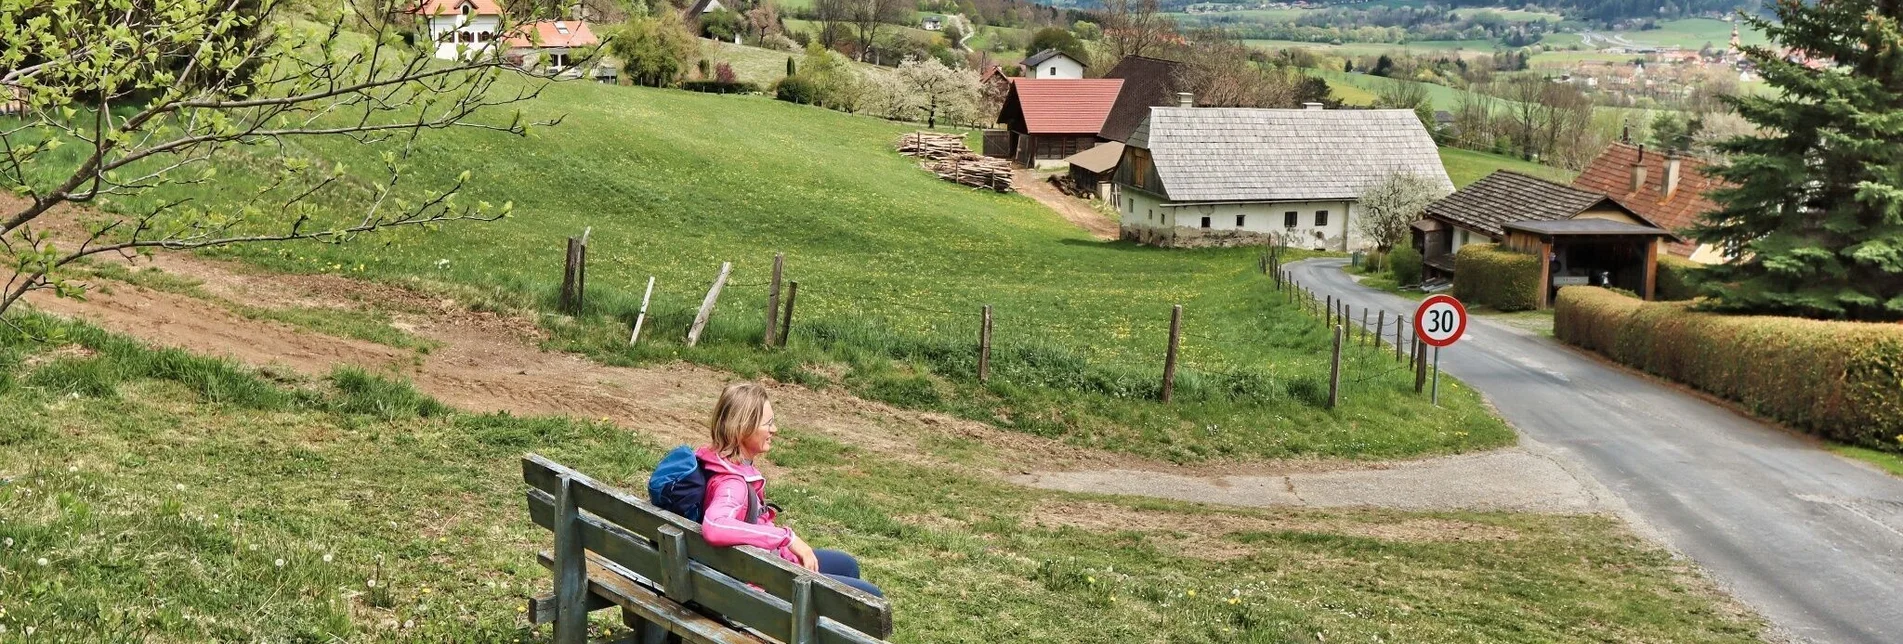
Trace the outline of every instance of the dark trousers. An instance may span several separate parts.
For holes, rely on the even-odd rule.
[[[843,551],[827,549],[814,549],[819,565],[819,572],[837,581],[879,597],[884,597],[883,593],[877,586],[860,579],[860,565],[853,556]]]

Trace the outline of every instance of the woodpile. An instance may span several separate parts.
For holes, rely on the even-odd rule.
[[[1012,192],[1012,169],[1009,160],[981,156],[965,146],[963,135],[927,132],[914,132],[900,137],[896,147],[901,154],[925,159],[920,166],[943,179],[964,185],[1002,192]]]

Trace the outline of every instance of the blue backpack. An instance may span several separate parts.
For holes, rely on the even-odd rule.
[[[652,504],[695,522],[703,521],[705,496],[711,477],[701,463],[692,447],[683,445],[673,449],[662,458],[648,480],[648,493]],[[747,523],[756,523],[763,512],[763,504],[751,485],[747,485],[748,499]]]

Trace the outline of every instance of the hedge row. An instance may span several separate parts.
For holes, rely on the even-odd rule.
[[[1740,403],[1752,412],[1831,439],[1859,445],[1895,450],[1903,445],[1903,325],[1818,321],[1795,318],[1721,315],[1691,311],[1687,303],[1647,302],[1596,287],[1565,287],[1557,299],[1554,331],[1560,340],[1599,352],[1620,362]]]
[[[1541,267],[1538,255],[1502,249],[1495,244],[1467,244],[1456,253],[1453,292],[1456,298],[1471,304],[1483,304],[1499,311],[1514,311],[1534,309],[1538,307]]]
[[[1666,301],[1682,301],[1694,299],[1699,294],[1694,282],[1696,272],[1702,269],[1704,265],[1676,256],[1661,254],[1658,258],[1655,300]]]

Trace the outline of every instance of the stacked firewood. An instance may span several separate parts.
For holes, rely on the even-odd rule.
[[[1012,169],[1009,160],[982,156],[967,148],[961,135],[928,132],[916,132],[900,136],[897,146],[899,153],[924,159],[920,166],[944,179],[964,185],[1004,192],[1012,191]]]

